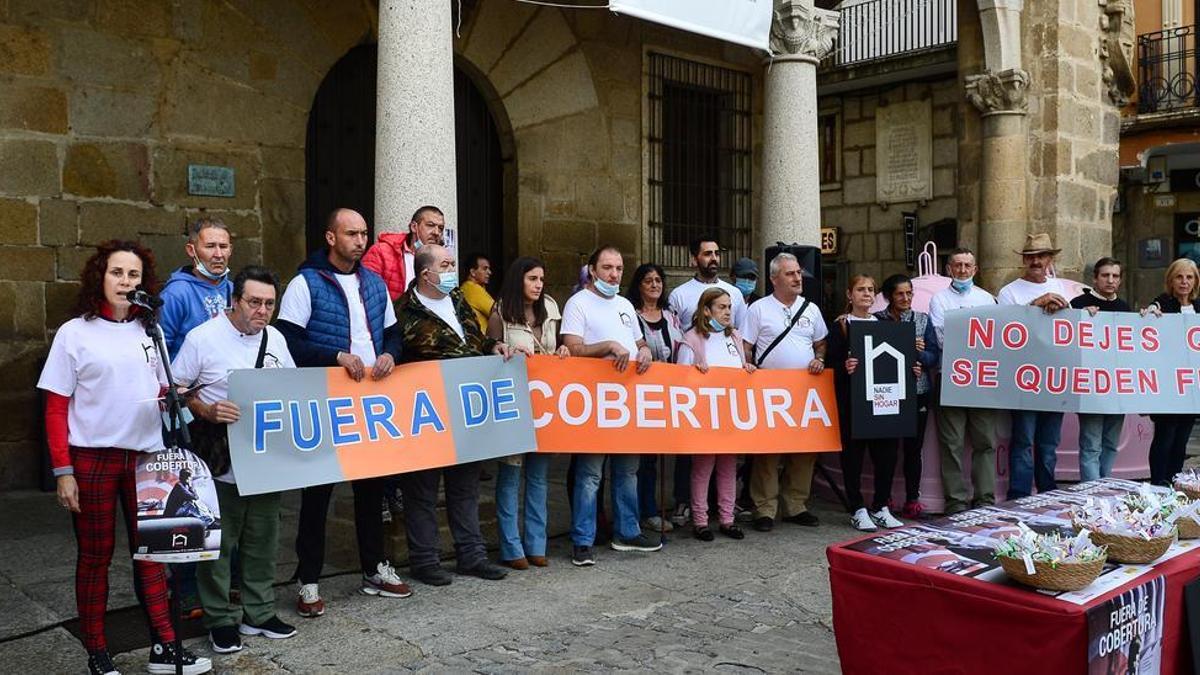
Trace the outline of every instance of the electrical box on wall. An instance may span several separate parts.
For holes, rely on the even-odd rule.
[[[1168,179],[1167,160],[1166,156],[1156,156],[1149,159],[1147,163],[1147,183],[1154,185],[1165,183]]]

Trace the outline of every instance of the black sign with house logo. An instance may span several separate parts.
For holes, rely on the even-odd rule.
[[[1172,169],[1169,174],[1170,178],[1169,182],[1170,192],[1187,192],[1200,191],[1200,169],[1196,168],[1189,168],[1185,169]]]
[[[911,367],[916,363],[915,329],[912,323],[868,321],[851,321],[849,325],[850,356],[858,360],[858,366],[850,378],[851,404],[851,438],[858,439],[901,438],[916,436],[917,427],[917,394],[915,377]]]

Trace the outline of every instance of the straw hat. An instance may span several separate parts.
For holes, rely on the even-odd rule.
[[[1027,234],[1023,250],[1014,251],[1020,255],[1035,255],[1047,253],[1055,255],[1062,251],[1060,248],[1054,248],[1051,236],[1047,233]]]

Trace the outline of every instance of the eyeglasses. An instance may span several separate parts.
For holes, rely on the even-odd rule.
[[[258,298],[248,299],[241,299],[253,310],[265,309],[273,311],[276,305],[276,301],[274,299],[266,300]]]

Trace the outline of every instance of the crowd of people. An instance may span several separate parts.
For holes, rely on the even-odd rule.
[[[951,284],[933,297],[927,313],[913,309],[913,279],[897,274],[878,285],[871,276],[853,275],[845,291],[846,305],[826,314],[804,294],[805,274],[796,256],[782,252],[768,262],[769,294],[760,297],[757,264],[743,257],[724,279],[720,243],[710,236],[690,243],[695,276],[667,293],[665,270],[652,262],[637,267],[623,295],[624,256],[610,245],[592,252],[575,291],[561,307],[546,291],[546,264],[530,256],[514,260],[491,295],[492,262],[483,254],[465,255],[461,276],[453,252],[443,246],[444,214],[428,205],[414,213],[406,233],[381,235],[372,247],[364,217],[344,208],[328,217],[324,249],[312,253],[278,298],[280,281],[273,271],[251,264],[231,276],[232,237],[222,220],[203,218],[191,225],[185,251],[193,263],[174,272],[161,292],[160,322],[177,384],[199,388],[186,399],[193,446],[210,466],[221,513],[221,557],[170,571],[195,584],[212,648],[222,654],[241,650],[243,637],[290,638],[297,631],[277,614],[273,583],[279,531],[280,494],[239,495],[225,431],[242,413],[228,398],[228,372],[245,368],[340,367],[356,382],[386,379],[401,363],[489,355],[549,355],[608,359],[618,371],[646,372],[655,362],[688,365],[703,373],[720,368],[832,371],[841,420],[843,487],[855,529],[896,528],[921,515],[922,442],[929,413],[935,411],[946,513],[995,503],[997,410],[939,406],[937,379],[947,312],[995,304],[1032,305],[1051,313],[1072,307],[1092,312],[1132,310],[1118,295],[1124,266],[1112,257],[1095,262],[1092,285],[1072,299],[1051,272],[1056,249],[1047,235],[1031,235],[1020,252],[1024,273],[994,296],[974,283],[977,259],[967,248],[950,251],[946,268]],[[135,458],[164,444],[157,401],[167,385],[165,369],[146,330],[153,318],[127,297],[134,289],[158,290],[152,253],[135,242],[110,241],[98,247],[83,269],[76,316],[58,329],[38,387],[45,391],[47,431],[59,502],[72,513],[78,548],[76,594],[90,673],[116,673],[105,642],[104,618],[118,504],[133,548],[136,509]],[[737,455],[717,453],[675,457],[669,506],[657,489],[664,466],[656,455],[572,455],[568,476],[573,566],[595,565],[597,541],[605,538],[617,552],[658,552],[664,532],[686,527],[700,541],[746,537],[739,522],[768,533],[778,521],[811,528],[820,522],[807,508],[817,455],[805,453]],[[500,563],[491,561],[479,526],[480,462],[351,481],[363,595],[400,599],[413,593],[384,551],[384,522],[394,510],[404,513],[410,579],[437,587],[454,581],[439,559],[438,493],[442,489],[458,574],[499,581],[511,571],[547,566],[547,496],[550,456],[536,453],[500,459],[495,484]],[[858,320],[914,323],[918,433],[914,438],[861,440],[850,434],[849,381],[860,365],[849,349],[848,326]],[[1062,413],[1012,411],[1008,499],[1053,489]],[[295,542],[298,615],[313,618],[327,611],[319,586],[326,550],[326,520],[334,485],[303,488]],[[177,657],[188,674],[208,672],[211,659],[174,649],[164,565],[137,560],[133,579],[152,634],[150,673],[174,672]],[[1110,474],[1123,421],[1121,415],[1080,415],[1080,467],[1084,481]],[[1194,416],[1159,415],[1150,452],[1151,481],[1164,485],[1181,467]],[[1200,312],[1197,267],[1180,259],[1167,268],[1165,290],[1142,314]],[[874,486],[869,505],[859,489],[866,457],[873,464]],[[897,467],[903,472],[904,495],[897,508],[891,492]],[[612,518],[606,518],[602,487],[607,480]],[[871,312],[879,293],[887,308]],[[969,445],[970,479],[963,474]]]

